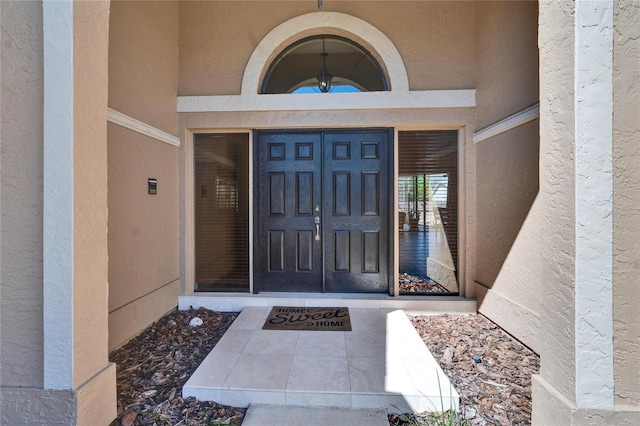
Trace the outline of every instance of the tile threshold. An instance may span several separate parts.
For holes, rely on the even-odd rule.
[[[439,296],[435,295],[423,296],[409,296],[405,295],[393,297],[385,294],[339,293],[267,293],[263,292],[258,294],[240,293],[225,293],[196,292],[179,297],[179,310],[203,308],[225,312],[239,312],[246,307],[257,306],[344,306],[350,308],[366,308],[401,309],[411,315],[440,313],[463,314],[472,314],[477,312],[477,302],[473,299],[469,299],[459,296]]]

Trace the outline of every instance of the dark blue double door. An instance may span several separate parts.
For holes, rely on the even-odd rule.
[[[390,202],[392,195],[389,183],[391,174],[390,157],[392,135],[387,128],[349,131],[260,131],[255,133],[254,141],[255,187],[254,291],[337,292],[388,292],[391,252],[390,239]]]

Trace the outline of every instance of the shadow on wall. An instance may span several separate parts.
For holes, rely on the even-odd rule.
[[[492,288],[530,212],[539,191],[539,152],[538,119],[507,133],[477,144],[477,223],[476,242],[477,262],[475,281],[488,288]],[[525,243],[523,250],[528,250]]]

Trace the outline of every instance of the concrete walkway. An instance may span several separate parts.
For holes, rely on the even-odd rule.
[[[381,408],[391,412],[421,412],[435,410],[443,404],[446,408],[458,406],[458,395],[419,336],[402,310],[349,308],[353,331],[283,331],[261,330],[271,307],[246,307],[219,342],[183,387],[183,397],[194,396],[200,400],[217,402],[238,407],[247,407],[251,404],[268,404],[298,406],[360,408]]]
[[[288,425],[297,426],[301,425],[308,426],[389,426],[386,409],[354,409],[338,407],[307,407],[280,405],[257,405],[251,404],[248,409],[241,426],[261,426]]]

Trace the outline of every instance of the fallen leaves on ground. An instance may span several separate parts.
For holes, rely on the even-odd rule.
[[[238,315],[234,314],[224,314],[203,309],[185,311],[174,311],[163,317],[125,345],[110,354],[110,360],[117,364],[118,418],[111,426],[158,425],[185,425],[241,424],[245,413],[244,409],[230,407],[211,402],[201,402],[192,397],[182,399],[182,388],[187,380],[212,349]],[[202,326],[194,327],[189,325],[190,320],[196,316],[203,320]]]
[[[529,425],[531,421],[531,375],[539,373],[539,357],[484,316],[478,315],[440,315],[412,317],[412,323],[460,395],[459,419],[467,421],[471,426],[504,425]],[[391,415],[390,419],[393,424],[403,425],[410,424],[421,424],[414,417],[411,423],[406,421],[411,418]]]

